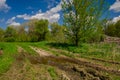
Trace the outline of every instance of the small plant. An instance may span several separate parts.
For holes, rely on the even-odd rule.
[[[56,80],[57,76],[57,73],[56,73],[54,68],[53,67],[49,67],[48,70],[48,71],[50,75],[53,79],[54,80]]]

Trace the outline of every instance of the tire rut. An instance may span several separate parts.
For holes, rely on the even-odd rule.
[[[107,72],[112,74],[115,74],[117,75],[120,76],[120,71],[119,70],[115,70],[110,68],[112,68],[105,67],[101,65],[95,64],[87,61],[81,60],[80,59],[79,60],[74,58],[70,58],[70,57],[59,57],[59,56],[53,56],[53,55],[49,55],[49,56],[42,56],[41,58],[43,58],[43,61],[45,61],[45,65],[47,63],[47,64],[50,63],[49,65],[56,65],[57,66],[58,64],[56,65],[56,63],[65,63],[68,62],[69,63],[77,64],[77,65],[82,65],[90,68],[96,69],[97,71],[103,71],[103,72]],[[48,52],[46,52],[47,53],[41,51],[42,54],[45,53],[45,55],[47,54],[50,54]],[[39,48],[38,48],[39,49]],[[34,50],[35,50],[35,49]],[[41,50],[41,49],[40,49]],[[44,51],[44,50],[43,51]],[[39,53],[40,54],[40,53]],[[40,62],[41,63],[41,62]],[[51,62],[51,63],[50,62]],[[59,67],[59,66],[58,66]]]

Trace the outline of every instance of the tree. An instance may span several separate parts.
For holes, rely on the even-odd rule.
[[[57,23],[52,23],[51,26],[50,30],[51,28],[51,36],[53,41],[60,43],[64,43],[65,41],[65,34],[64,30],[65,32],[65,27],[63,26],[61,26]]]
[[[26,31],[25,32],[25,28],[22,24],[21,26],[17,26],[16,28],[17,34],[17,38],[16,36],[17,40],[18,41],[19,41],[23,42],[28,41],[28,35]]]
[[[46,35],[48,31],[48,20],[40,20],[36,22],[35,23],[35,34],[37,35],[38,39],[38,41],[41,41],[46,40]]]
[[[28,32],[30,39],[30,41],[41,41],[46,40],[46,36],[48,31],[48,20],[32,20],[27,23],[28,28]]]
[[[1,27],[0,30],[0,41],[4,41],[4,31]]]
[[[70,40],[71,40],[77,47],[80,41],[85,41],[90,37],[88,36],[92,36],[92,33],[98,32],[96,31],[100,29],[97,29],[102,26],[101,24],[103,24],[103,20],[101,18],[103,14],[108,8],[105,3],[106,3],[105,0],[63,0],[62,8],[64,15],[64,24],[67,28],[67,34]],[[99,23],[101,26],[98,26]]]
[[[120,37],[120,20],[115,23],[112,22],[106,25],[108,26],[105,28],[105,34],[111,36],[116,37]]]
[[[26,27],[27,25],[28,31],[28,33],[29,41],[34,42],[36,42],[38,40],[36,35],[35,34],[35,23],[39,20],[33,19],[35,20],[31,20],[24,24]]]
[[[115,29],[116,27],[115,33],[116,37],[120,37],[120,20],[116,22],[118,23],[115,24]]]
[[[11,26],[7,27],[7,29],[5,31],[4,35],[5,41],[9,42],[13,42],[16,41],[16,30]]]

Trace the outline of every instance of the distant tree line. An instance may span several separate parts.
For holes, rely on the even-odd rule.
[[[56,42],[60,43],[65,42],[64,32],[65,28],[65,27],[62,26],[57,23],[53,23],[51,24],[47,21],[49,20],[31,20],[19,26],[8,26],[4,31],[1,27],[0,30],[0,41],[3,42],[34,42],[45,41],[47,40]]]
[[[115,23],[112,22],[107,24],[107,27],[105,29],[105,34],[111,36],[116,37],[120,37],[120,20]]]

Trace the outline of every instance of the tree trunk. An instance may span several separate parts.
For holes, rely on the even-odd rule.
[[[75,46],[78,46],[79,44],[78,34],[76,34],[75,37]]]

